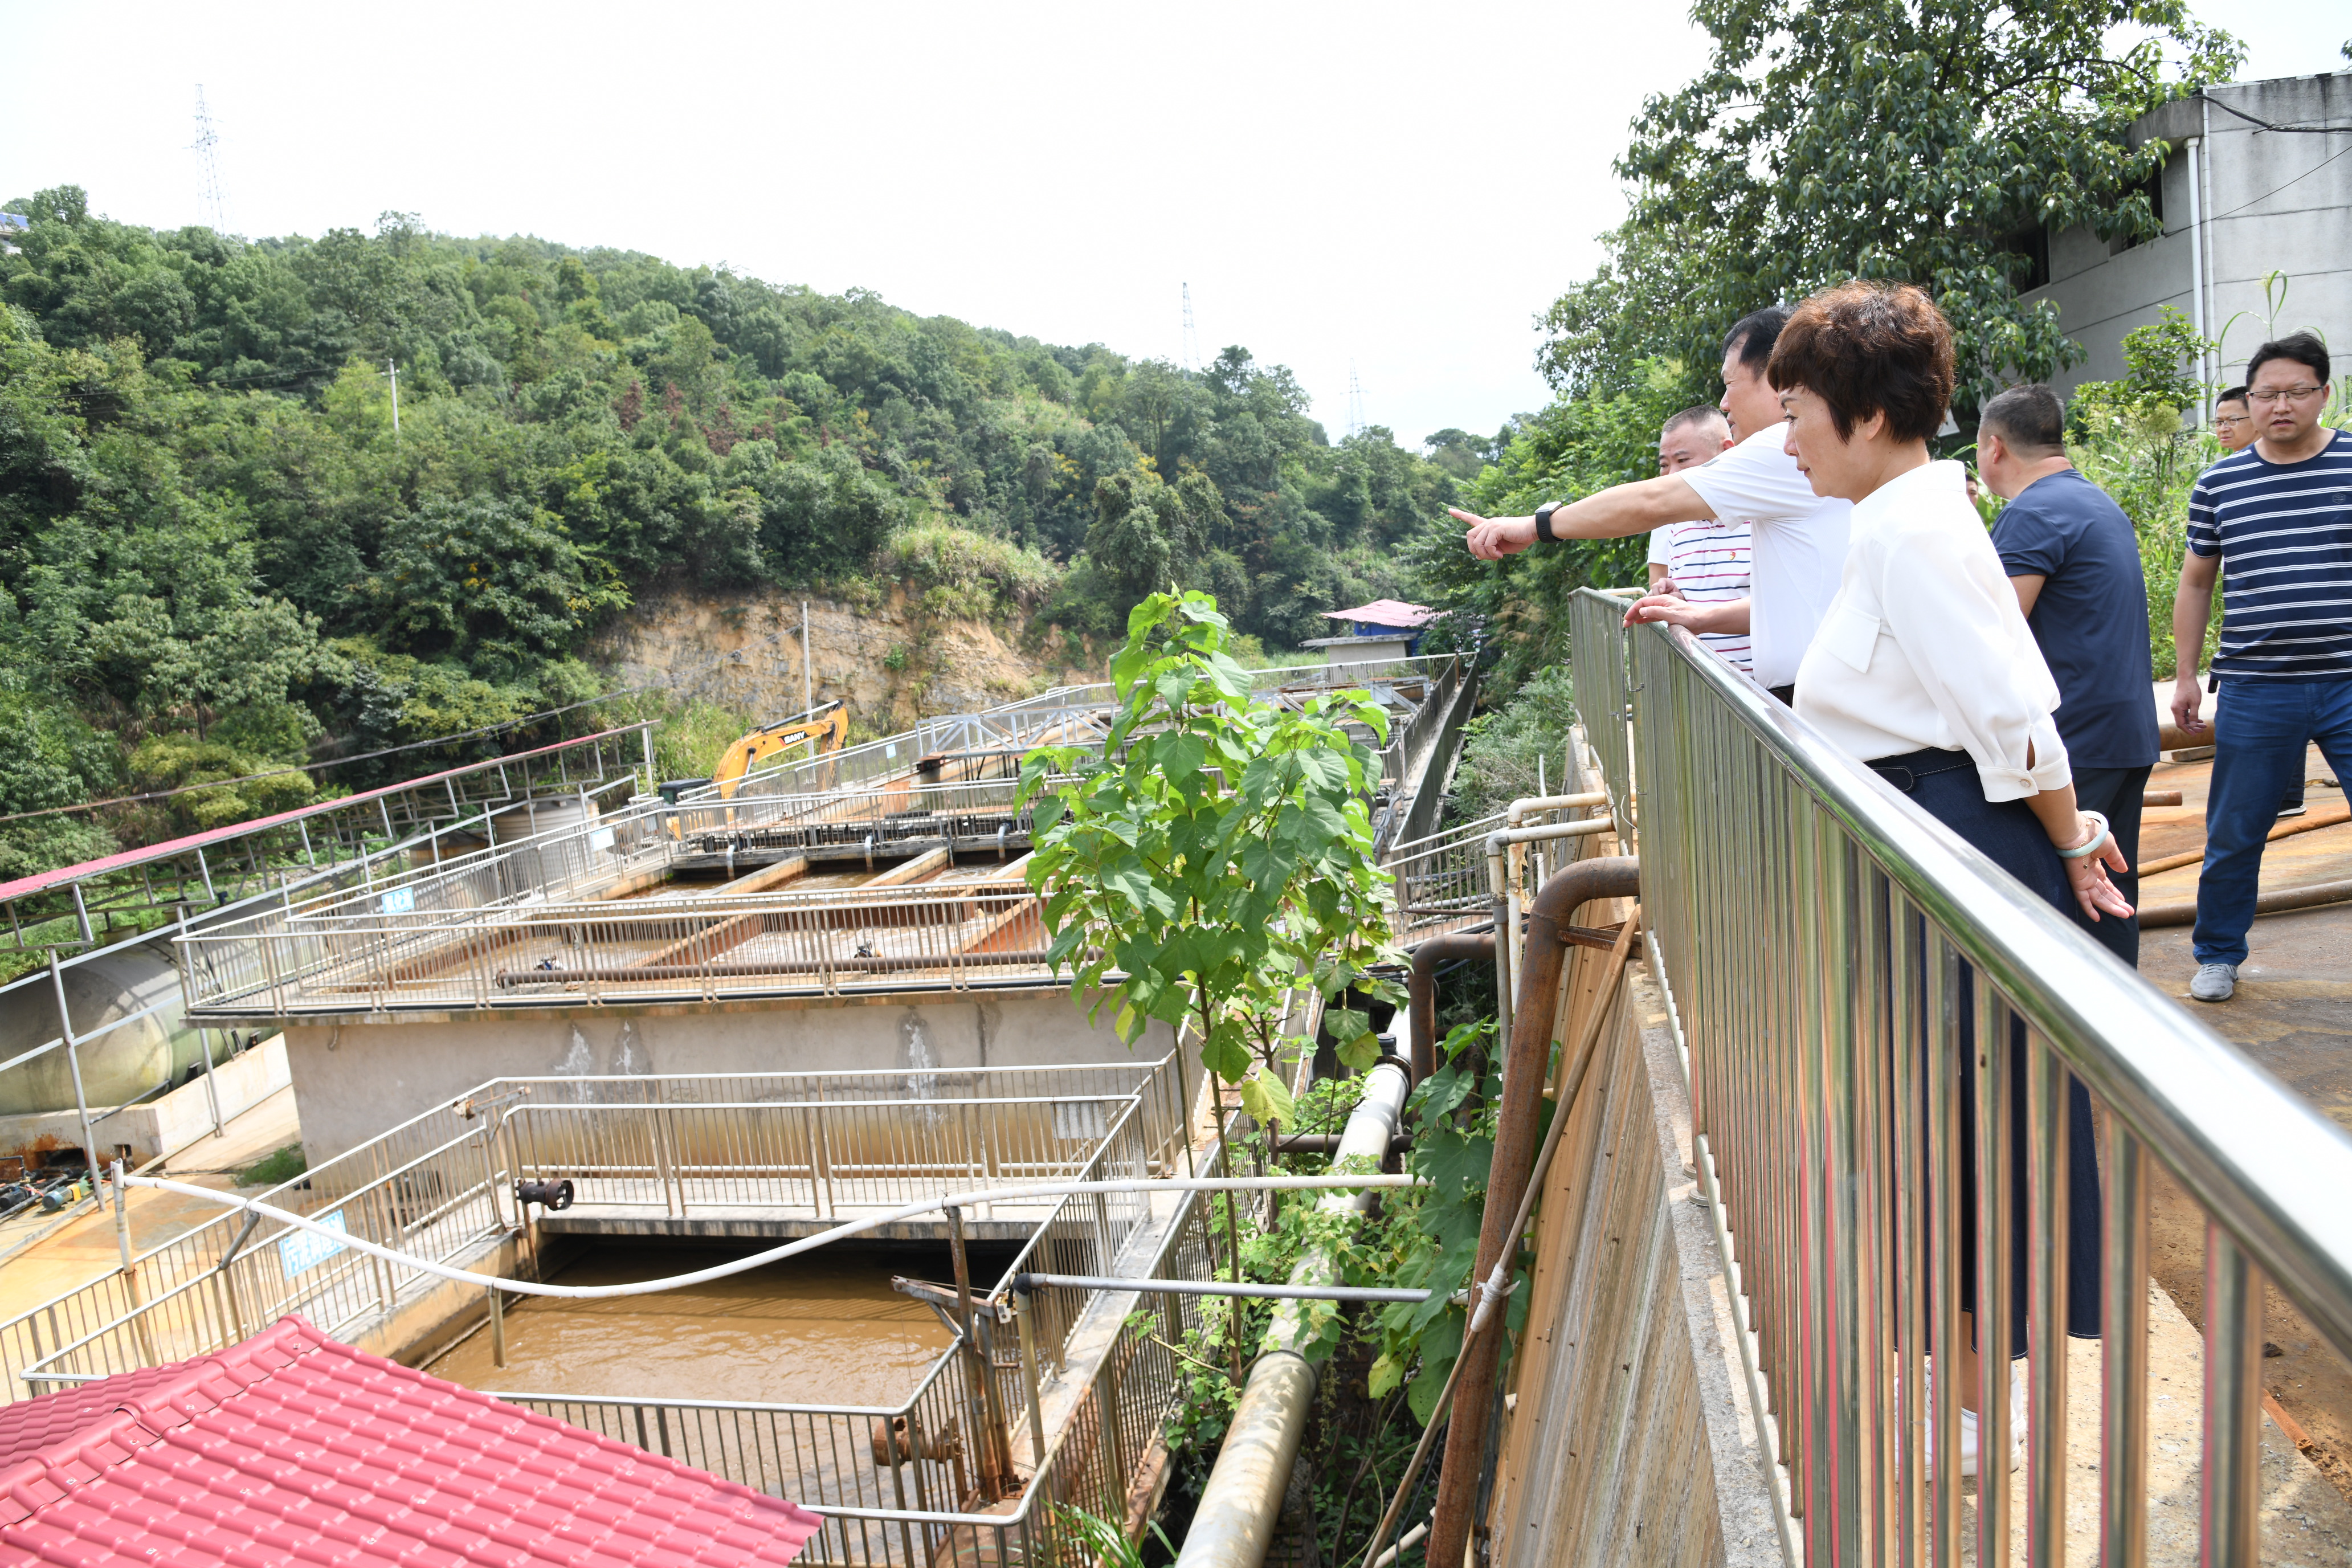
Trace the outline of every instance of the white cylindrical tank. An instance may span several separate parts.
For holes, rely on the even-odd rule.
[[[181,1077],[199,1059],[199,1033],[181,1021],[181,985],[167,939],[162,938],[96,955],[64,968],[61,977],[74,1028],[84,1043],[79,1051],[85,1094],[91,1108],[117,1106]],[[0,1059],[9,1058],[60,1037],[54,988],[45,969],[27,975],[0,992]],[[63,1047],[0,1074],[0,1115],[24,1115],[71,1110],[76,1105],[70,1064]],[[168,1004],[152,1016],[111,1031],[105,1026],[159,1003]]]

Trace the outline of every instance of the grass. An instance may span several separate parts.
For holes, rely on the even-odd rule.
[[[234,1181],[237,1186],[278,1185],[292,1180],[307,1171],[307,1157],[299,1142],[281,1147],[256,1163],[235,1173]]]

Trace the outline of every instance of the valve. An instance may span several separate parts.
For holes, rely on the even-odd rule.
[[[574,1201],[574,1186],[571,1180],[528,1179],[516,1182],[514,1194],[518,1205],[540,1204],[550,1212],[560,1212],[569,1208]]]

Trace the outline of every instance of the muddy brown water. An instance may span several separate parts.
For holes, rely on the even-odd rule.
[[[470,1387],[508,1392],[794,1404],[893,1405],[904,1400],[951,1338],[930,1309],[889,1289],[893,1273],[943,1281],[952,1277],[944,1249],[826,1250],[698,1286],[643,1296],[589,1301],[510,1298],[506,1317],[507,1366],[493,1366],[489,1333],[478,1331],[426,1368],[435,1374]],[[696,1271],[745,1255],[747,1249],[609,1244],[586,1249],[550,1273],[551,1282],[574,1286],[630,1282]],[[976,1284],[992,1284],[1003,1264],[973,1249]]]

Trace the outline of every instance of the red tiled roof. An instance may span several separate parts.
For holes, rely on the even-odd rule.
[[[0,1560],[96,1568],[170,1563],[175,1568],[290,1563],[415,1568],[624,1568],[789,1563],[823,1521],[796,1505],[344,1346],[290,1315],[263,1334],[218,1354],[106,1379],[0,1408]]]
[[[1432,609],[1391,599],[1380,599],[1354,608],[1322,613],[1326,618],[1406,629],[1416,628],[1438,618],[1441,613]]]

